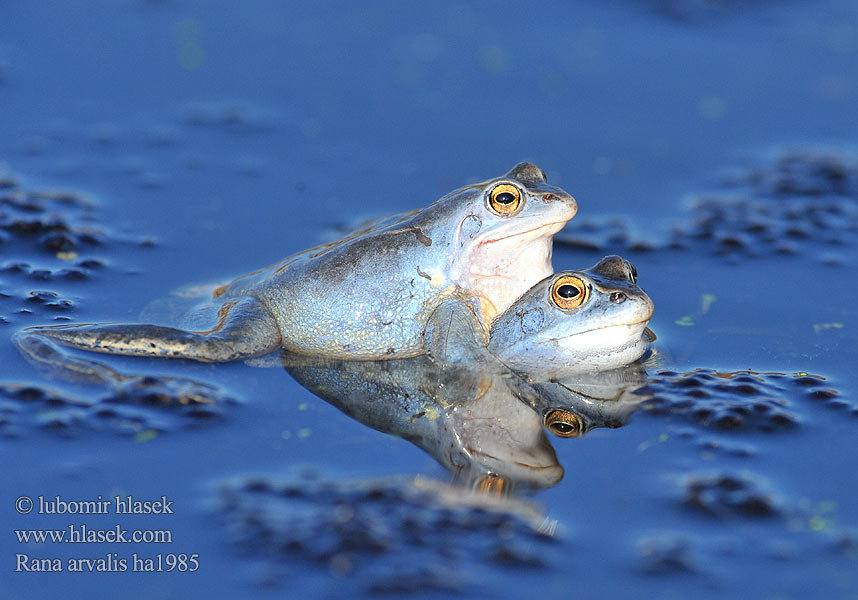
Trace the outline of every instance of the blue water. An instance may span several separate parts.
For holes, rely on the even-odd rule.
[[[782,398],[800,418],[791,432],[707,430],[676,418],[641,412],[625,428],[595,430],[581,439],[552,440],[566,478],[532,498],[558,526],[557,542],[535,545],[542,565],[509,567],[467,552],[485,533],[446,531],[460,569],[448,572],[464,595],[616,597],[854,597],[858,592],[858,498],[854,366],[858,360],[855,232],[845,226],[838,247],[814,238],[797,240],[795,253],[721,256],[704,242],[681,251],[663,247],[672,223],[689,222],[689,194],[723,191],[723,175],[756,167],[770,171],[783,148],[823,148],[848,162],[858,139],[858,8],[851,2],[554,2],[500,7],[494,4],[224,2],[126,2],[6,3],[0,13],[0,165],[26,190],[67,189],[91,199],[103,244],[77,250],[106,264],[79,281],[8,271],[10,262],[56,270],[74,263],[11,235],[0,246],[0,336],[62,316],[81,322],[136,321],[148,305],[184,285],[224,281],[322,241],[362,218],[421,207],[461,184],[501,174],[521,159],[535,162],[579,201],[579,214],[564,233],[575,234],[578,222],[619,215],[636,239],[649,240],[656,250],[636,253],[605,240],[595,252],[557,246],[555,268],[588,267],[606,253],[628,254],[656,305],[657,365],[650,369],[803,372],[821,375],[847,406],[839,409],[786,389]],[[447,481],[444,470],[416,446],[366,428],[307,392],[280,369],[116,359],[109,364],[126,371],[181,376],[215,384],[240,402],[223,406],[221,419],[198,421],[143,408],[145,425],[127,435],[74,423],[59,433],[25,418],[1,443],[0,597],[81,596],[174,597],[335,596],[368,591],[384,562],[434,564],[416,549],[353,558],[351,570],[289,554],[238,553],[214,488],[247,476],[293,479],[307,469],[332,482],[415,475]],[[167,549],[150,545],[35,545],[25,551],[40,558],[198,552],[201,569],[194,573],[15,573],[16,528],[62,528],[80,518],[15,514],[13,500],[21,495],[89,499],[125,494],[174,500],[175,515],[86,518],[91,527],[169,528],[175,540]],[[682,504],[686,478],[721,472],[746,474],[774,497],[778,513],[768,518],[705,515]],[[6,342],[0,343],[0,382],[33,383],[92,400],[99,391],[45,380]],[[74,304],[63,313],[26,301],[34,290],[51,290]],[[648,568],[652,548],[680,548],[680,566]],[[745,458],[722,450],[738,444],[752,449]],[[418,585],[413,595],[444,594]],[[704,311],[704,294],[716,297]]]

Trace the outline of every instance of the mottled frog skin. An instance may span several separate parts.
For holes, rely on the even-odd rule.
[[[341,240],[295,254],[274,265],[239,278],[216,290],[211,303],[218,320],[207,331],[193,331],[147,324],[68,325],[30,328],[22,334],[47,336],[65,345],[106,353],[185,358],[208,362],[220,362],[262,355],[282,347],[293,352],[337,358],[366,360],[410,357],[424,353],[423,331],[438,305],[451,300],[469,306],[486,333],[494,319],[537,282],[552,273],[552,238],[578,210],[575,200],[563,190],[547,185],[544,171],[529,163],[520,163],[502,177],[455,190],[427,208],[377,221]]]

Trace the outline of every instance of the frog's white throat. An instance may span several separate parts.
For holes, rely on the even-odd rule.
[[[458,272],[452,273],[457,286],[481,298],[483,325],[488,328],[494,319],[508,308],[522,295],[537,283],[552,274],[552,237],[565,225],[564,221],[536,226],[532,229],[507,235],[498,232],[475,239],[464,251],[469,255],[461,257],[457,263],[465,267]]]

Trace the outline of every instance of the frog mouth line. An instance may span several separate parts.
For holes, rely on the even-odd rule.
[[[559,381],[557,381],[557,385],[558,385],[571,393],[582,397],[585,399],[590,401],[595,404],[609,402],[618,402],[622,397],[626,390],[622,389],[613,397],[599,397],[587,394],[566,385]]]
[[[646,325],[650,320],[652,316],[633,322],[610,325],[606,327],[600,327],[578,332],[570,335],[564,336],[561,338],[549,339],[537,343],[551,343],[560,339],[567,339],[595,332],[602,332],[622,327],[631,328],[637,325]],[[643,332],[641,332],[641,338],[643,338]],[[646,327],[644,327],[644,331],[646,331]]]
[[[534,228],[495,239],[490,239],[483,241],[478,244],[480,246],[501,241],[520,236],[537,231],[544,228],[547,228],[558,225],[564,225],[569,221],[563,220],[544,224]]]
[[[516,460],[506,461],[503,460],[486,452],[474,448],[469,445],[464,448],[472,455],[485,457],[499,462],[511,464],[535,471],[538,471],[555,468],[555,465],[537,465],[525,463]]]

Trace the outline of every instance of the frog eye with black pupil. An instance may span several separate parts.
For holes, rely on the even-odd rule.
[[[489,195],[489,203],[492,210],[501,215],[511,215],[517,211],[521,203],[521,193],[517,187],[511,184],[502,183],[495,186],[491,191]]]
[[[583,422],[578,416],[567,410],[556,409],[550,411],[545,415],[544,420],[545,427],[556,436],[566,438],[580,436],[583,432]]]
[[[580,278],[572,276],[562,276],[555,281],[552,287],[551,296],[552,300],[559,308],[566,309],[573,309],[578,307],[586,301],[588,288]]]
[[[637,279],[638,275],[636,268],[632,263],[627,263],[630,270],[630,279],[633,284],[636,284]]]

